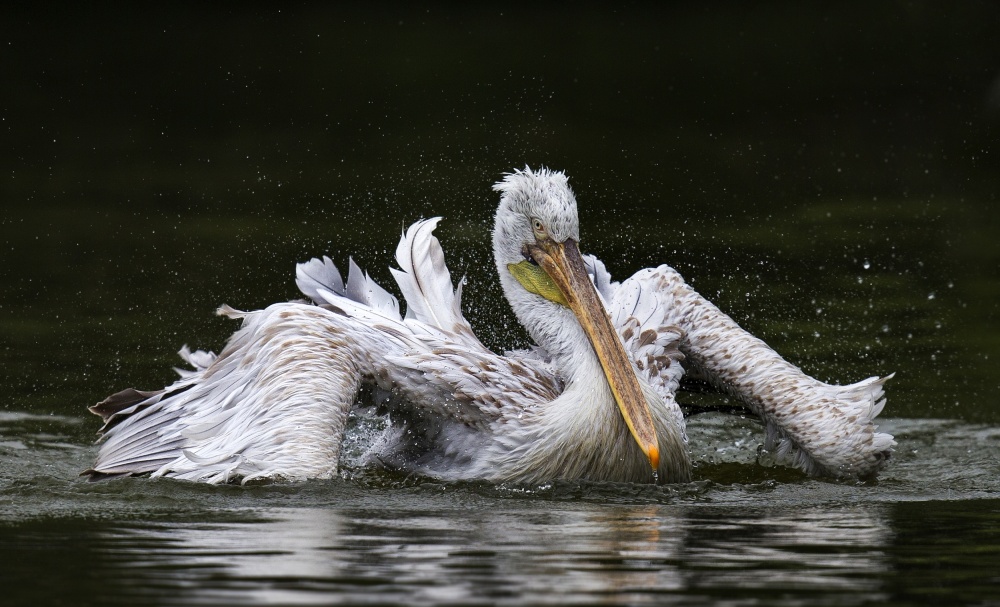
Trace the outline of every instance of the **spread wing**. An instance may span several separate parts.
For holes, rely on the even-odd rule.
[[[662,399],[663,413],[671,422],[667,427],[678,433],[676,444],[686,444],[685,425],[682,412],[676,401],[676,395],[684,370],[681,364],[685,357],[679,348],[682,335],[680,329],[669,322],[665,305],[658,291],[645,282],[632,277],[621,283],[613,282],[603,263],[594,256],[586,255],[583,260],[598,292],[604,300],[607,310],[639,377]]]
[[[874,377],[846,386],[831,385],[816,380],[785,360],[765,343],[746,332],[733,320],[687,285],[679,273],[667,266],[641,270],[617,289],[613,301],[630,302],[638,311],[656,306],[663,312],[662,325],[676,328],[680,336],[679,346],[688,372],[745,403],[766,425],[766,448],[775,453],[779,460],[813,474],[824,474],[841,477],[864,477],[875,473],[885,464],[895,443],[891,435],[878,432],[874,420],[884,407],[883,384],[892,377]],[[671,373],[659,376],[666,389],[676,389],[679,378]],[[619,294],[629,283],[635,283],[629,295]]]
[[[180,371],[181,379],[161,391],[147,392],[130,389],[117,393],[90,409],[104,418],[103,441],[94,467],[86,472],[95,478],[146,473],[214,483],[277,477],[289,479],[324,478],[336,474],[346,420],[363,382],[395,391],[403,398],[394,400],[392,413],[406,424],[431,419],[436,427],[423,427],[408,440],[400,429],[389,447],[409,450],[400,463],[429,448],[419,440],[451,441],[453,452],[474,451],[472,443],[488,437],[491,427],[515,418],[523,407],[551,400],[562,390],[559,381],[544,364],[493,354],[476,339],[460,310],[460,288],[454,291],[438,242],[431,234],[437,219],[417,223],[404,234],[396,254],[401,268],[393,273],[409,304],[405,319],[400,314],[397,300],[351,262],[347,283],[329,257],[298,265],[296,283],[314,303],[290,302],[247,313],[224,307],[219,312],[244,322],[220,354],[180,351],[194,371]],[[391,459],[393,449],[379,455]]]
[[[377,445],[370,455],[386,465],[445,476],[457,470],[474,477],[490,473],[473,463],[493,437],[518,424],[524,411],[558,397],[564,385],[543,359],[516,353],[501,356],[487,349],[476,337],[461,311],[461,282],[454,288],[438,241],[432,233],[440,218],[434,218],[415,223],[403,234],[395,255],[400,268],[391,271],[407,303],[406,317],[381,318],[368,324],[393,340],[393,347],[368,351],[369,363],[379,384],[399,396],[386,404],[396,430],[392,440]],[[365,318],[368,312],[330,289],[314,288],[307,281],[299,280],[300,288],[320,305],[338,309],[353,318]],[[332,275],[331,262],[314,260],[303,267],[309,275]]]
[[[287,302],[248,314],[223,307],[221,313],[244,320],[242,328],[234,334],[218,357],[202,352],[182,354],[195,368],[169,387],[152,393],[125,389],[90,409],[104,418],[103,441],[94,467],[86,472],[96,477],[147,473],[215,483],[277,476],[293,479],[331,476],[336,471],[342,432],[361,377],[362,362],[349,341],[353,337],[335,314],[317,307]]]

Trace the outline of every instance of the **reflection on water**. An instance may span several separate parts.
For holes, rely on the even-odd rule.
[[[99,543],[104,547],[108,561],[129,563],[136,576],[121,581],[131,592],[159,594],[168,588],[181,593],[176,596],[160,596],[162,601],[189,604],[193,602],[305,602],[311,586],[344,577],[343,567],[336,557],[335,547],[340,544],[342,519],[336,511],[305,508],[272,515],[260,521],[223,522],[165,523],[110,529],[99,534]]]
[[[1000,431],[993,427],[938,420],[886,420],[902,446],[877,483],[828,482],[754,464],[760,429],[752,424],[718,418],[700,420],[692,436],[707,446],[695,454],[702,480],[682,486],[559,483],[533,488],[406,481],[355,471],[353,480],[240,487],[142,479],[90,484],[73,477],[91,461],[94,450],[73,437],[81,424],[74,418],[8,413],[0,416],[0,571],[20,582],[9,589],[6,604],[49,604],[73,597],[74,604],[223,604],[367,602],[406,604],[586,603],[785,604],[854,604],[903,598],[908,604],[955,592],[972,601],[992,594],[1000,550],[1000,504],[995,499],[1000,493],[1000,464],[996,457]]]
[[[843,509],[810,509],[792,514],[769,512],[732,523],[719,523],[708,518],[697,529],[707,528],[706,537],[693,541],[686,558],[705,568],[698,574],[698,585],[708,587],[756,588],[769,591],[777,588],[838,590],[864,594],[870,599],[876,598],[881,585],[880,577],[888,567],[884,551],[892,536],[882,507],[864,508],[851,507]]]
[[[0,414],[0,571],[19,582],[9,588],[6,604],[50,604],[72,597],[75,604],[222,604],[372,602],[387,604],[656,603],[774,605],[858,604],[886,600],[920,603],[942,594],[976,600],[993,594],[999,555],[1000,463],[996,456],[1000,432],[996,427],[937,420],[885,420],[901,445],[877,483],[827,482],[753,463],[761,428],[744,420],[709,416],[694,423],[698,481],[680,486],[559,483],[533,488],[407,481],[352,470],[352,480],[240,487],[142,479],[90,484],[74,477],[92,460],[94,447],[81,445],[77,418],[11,413]]]
[[[801,604],[832,591],[856,601],[882,599],[882,578],[888,567],[885,550],[892,537],[884,507],[866,508],[809,509],[799,512],[754,509],[746,512],[654,506],[471,512],[452,509],[426,512],[285,508],[266,511],[259,520],[231,522],[155,523],[106,529],[98,533],[96,560],[131,564],[119,582],[125,595],[153,594],[162,603],[210,602],[299,604],[370,599],[411,604],[516,602],[579,603],[603,602],[654,603],[673,593],[719,597],[740,596],[753,602],[780,596],[785,604]]]

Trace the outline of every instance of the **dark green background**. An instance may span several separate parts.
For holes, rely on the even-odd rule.
[[[821,605],[980,603],[996,600],[1000,358],[1000,148],[1000,5],[990,2],[723,3],[490,5],[188,3],[4,7],[0,13],[0,573],[4,605],[377,602],[381,604],[626,603]],[[123,387],[157,388],[172,380],[180,345],[219,349],[236,325],[211,314],[221,302],[249,310],[295,297],[294,263],[328,252],[342,267],[350,255],[391,289],[388,269],[400,230],[422,216],[445,215],[438,231],[454,275],[469,274],[464,307],[485,342],[499,348],[525,341],[496,285],[488,240],[497,197],[490,187],[504,172],[527,164],[567,170],[579,198],[584,250],[598,254],[619,280],[646,266],[669,262],[706,296],[813,376],[840,384],[895,371],[882,424],[900,443],[878,482],[833,482],[755,463],[761,428],[739,418],[700,416],[688,423],[697,481],[680,486],[555,483],[529,488],[438,483],[350,469],[330,482],[217,487],[143,478],[92,484],[75,477],[93,461],[98,420],[84,408]]]
[[[669,263],[736,319],[822,379],[845,382],[897,370],[886,415],[996,420],[998,336],[998,130],[1000,126],[1000,11],[994,3],[903,2],[816,4],[733,2],[708,5],[478,5],[141,5],[6,9],[0,22],[0,196],[4,202],[0,228],[0,379],[9,409],[72,414],[124,385],[159,386],[170,379],[180,344],[218,349],[234,326],[210,314],[220,302],[251,309],[294,297],[293,263],[328,252],[342,265],[349,254],[384,283],[399,230],[422,216],[447,216],[439,231],[454,273],[470,276],[465,307],[490,344],[500,347],[524,343],[499,295],[489,260],[488,233],[496,198],[489,185],[513,167],[545,165],[568,171],[580,201],[584,248],[600,255],[619,279],[650,264]]]

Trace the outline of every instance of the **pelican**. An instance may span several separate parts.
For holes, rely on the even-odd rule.
[[[883,467],[895,444],[891,435],[878,432],[874,420],[884,406],[883,383],[892,376],[872,377],[849,386],[830,385],[809,377],[698,294],[669,266],[644,269],[619,284],[595,256],[581,254],[576,198],[563,172],[525,168],[507,174],[493,187],[500,195],[493,234],[493,252],[504,295],[535,344],[529,349],[496,354],[482,344],[461,312],[461,283],[454,287],[434,230],[440,217],[416,222],[401,237],[392,274],[407,305],[403,316],[397,299],[350,261],[347,281],[328,257],[297,265],[296,283],[308,300],[279,303],[248,313],[222,305],[218,313],[243,322],[219,354],[182,348],[180,354],[194,370],[178,370],[181,379],[159,391],[122,390],[90,408],[104,420],[96,463],[83,474],[96,478],[145,474],[213,483],[330,478],[336,475],[348,417],[365,385],[377,396],[365,403],[387,417],[386,428],[367,445],[364,463],[442,479],[534,484],[560,479],[629,482],[686,482],[692,475],[684,418],[675,398],[683,374],[700,379],[738,400],[764,422],[766,446],[780,462],[814,475],[848,478],[870,477]]]

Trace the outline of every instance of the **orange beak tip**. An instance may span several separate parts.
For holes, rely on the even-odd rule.
[[[659,458],[660,458],[658,446],[653,444],[647,446],[647,456],[652,467],[654,471],[658,470],[659,466]]]

